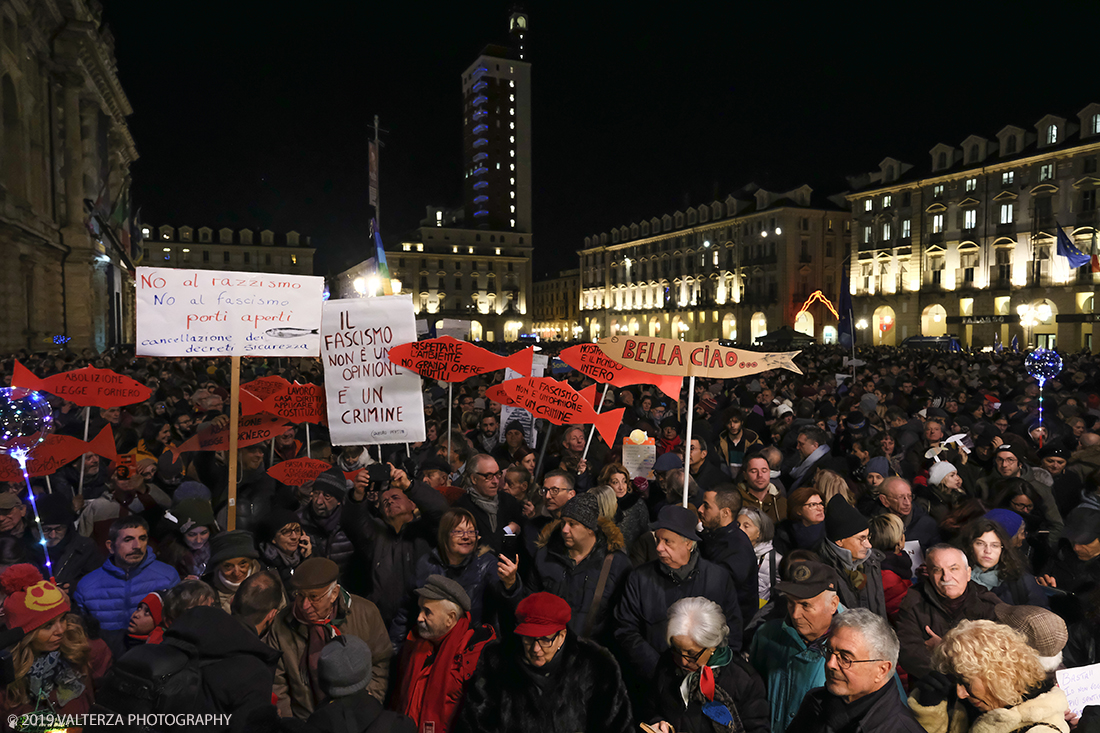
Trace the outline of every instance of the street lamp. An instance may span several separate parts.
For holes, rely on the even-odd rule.
[[[1050,320],[1052,316],[1052,311],[1049,305],[1044,302],[1037,306],[1026,304],[1022,304],[1017,307],[1017,312],[1020,318],[1020,323],[1025,331],[1025,346],[1031,346],[1031,330],[1037,326]]]

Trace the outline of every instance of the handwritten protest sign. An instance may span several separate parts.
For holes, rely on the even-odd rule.
[[[301,486],[316,479],[320,474],[332,467],[328,462],[322,460],[306,458],[299,458],[280,462],[268,469],[267,473],[276,480],[288,486]]]
[[[560,355],[562,361],[599,383],[610,384],[616,387],[622,387],[639,384],[654,384],[663,392],[674,400],[678,400],[683,382],[683,374],[657,375],[628,367],[607,356],[598,344],[583,344],[564,349]]]
[[[598,343],[600,348],[608,357],[627,367],[655,374],[705,377],[710,378],[735,378],[780,368],[803,374],[793,361],[800,351],[771,353],[746,351],[726,346],[715,340],[703,342],[686,342],[670,339],[639,337],[614,336],[602,339]]]
[[[910,540],[905,542],[903,550],[909,557],[912,571],[912,578],[918,578],[917,572],[920,566],[924,564],[924,557],[919,541],[915,540]]]
[[[625,407],[602,414],[596,413],[592,405],[569,385],[549,377],[510,380],[501,384],[503,390],[511,399],[512,403],[529,411],[537,418],[542,418],[558,425],[577,423],[593,424],[609,447],[613,445]]]
[[[287,419],[295,423],[309,422],[318,424],[327,422],[325,410],[325,388],[319,385],[307,384],[291,384],[283,391],[272,394],[262,402],[262,411]]]
[[[627,470],[630,478],[644,477],[648,480],[654,479],[655,475],[652,470],[656,460],[656,448],[655,439],[648,437],[642,430],[634,430],[622,443],[622,464]]]
[[[322,321],[322,351],[330,435],[333,445],[360,445],[420,441],[425,440],[425,430],[421,382],[417,374],[395,364],[390,357],[390,349],[415,339],[415,327],[411,294],[370,298],[331,300],[325,303]]]
[[[499,423],[499,430],[498,441],[504,444],[507,425],[517,421],[523,430],[528,448],[533,449],[537,447],[538,432],[535,428],[534,419],[530,412],[507,403],[501,402],[502,408]],[[542,377],[548,360],[545,355],[536,354],[533,359],[530,371],[530,377]],[[505,380],[521,378],[523,375],[511,369],[505,369]],[[487,391],[486,396],[493,400]]]
[[[109,425],[104,427],[96,437],[87,442],[75,437],[53,433],[49,435],[35,447],[27,464],[28,473],[32,476],[48,476],[86,453],[93,453],[101,456],[110,461],[118,460],[112,430]],[[2,455],[0,459],[0,481],[13,482],[24,482],[22,470],[17,462],[8,455]]]
[[[276,376],[268,376],[250,381],[241,385],[241,390],[246,390],[262,401],[274,394],[285,390],[290,386],[290,382],[282,377]]]
[[[471,376],[501,369],[511,369],[525,375],[530,374],[534,350],[530,347],[505,358],[474,344],[457,340],[449,336],[400,344],[391,349],[389,354],[391,361],[426,378],[459,383]]]
[[[1100,705],[1100,663],[1086,666],[1078,667],[1056,671],[1057,684],[1066,695],[1069,705],[1069,710],[1077,716],[1081,715],[1084,708],[1091,705]]]
[[[61,373],[40,379],[16,360],[11,386],[36,391],[46,392],[83,407],[92,406],[106,408],[124,406],[147,400],[153,391],[130,377],[118,374],[110,370],[91,367]]]
[[[324,279],[320,277],[259,273],[138,267],[137,272],[137,355],[142,356],[316,356],[319,352],[319,332]]]
[[[265,414],[243,416],[239,417],[237,444],[238,448],[244,447],[271,440],[288,421],[286,419]],[[230,446],[230,425],[217,422],[192,436],[182,444],[171,449],[174,461],[180,454],[195,451],[209,451],[228,450]]]

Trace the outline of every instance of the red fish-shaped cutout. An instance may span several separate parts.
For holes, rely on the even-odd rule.
[[[133,379],[109,370],[90,367],[56,374],[41,380],[17,361],[14,367],[12,386],[35,391],[46,392],[83,407],[92,406],[104,408],[119,407],[145,401],[151,396],[153,390]]]
[[[108,424],[90,441],[86,442],[76,437],[56,434],[49,434],[45,440],[31,450],[27,466],[30,476],[46,476],[51,475],[67,464],[87,453],[93,453],[113,462],[118,459],[112,429]],[[0,481],[22,482],[24,477],[17,461],[5,455],[0,458]]]
[[[485,395],[487,399],[491,400],[505,406],[520,407],[514,402],[512,397],[505,392],[501,383],[487,388]]]
[[[238,448],[244,447],[271,440],[280,428],[289,422],[284,418],[264,414],[243,416],[239,419],[238,430]],[[210,425],[194,435],[182,444],[171,449],[173,460],[178,460],[179,455],[186,452],[228,450],[230,445],[229,426],[227,422]]]
[[[241,390],[246,390],[262,401],[274,394],[282,391],[286,389],[290,386],[290,382],[282,377],[274,376],[266,377],[255,379],[241,385]]]
[[[461,382],[471,376],[508,368],[522,374],[530,374],[534,352],[533,346],[505,358],[468,342],[460,341],[448,336],[397,345],[389,350],[388,357],[392,363],[415,372],[425,378],[451,382]]]
[[[613,445],[625,408],[619,408],[599,415],[590,403],[569,385],[549,377],[507,380],[501,385],[504,391],[511,399],[513,405],[528,411],[537,418],[543,418],[557,425],[574,424],[593,424],[609,448]]]
[[[287,384],[287,389],[272,394],[262,402],[262,411],[288,420],[294,423],[308,422],[318,424],[327,424],[326,400],[324,387],[312,384],[295,384]]]
[[[653,384],[665,394],[675,400],[679,399],[683,380],[683,376],[671,375],[661,375],[645,372],[625,366],[608,357],[597,344],[583,344],[562,350],[559,359],[599,383],[609,383],[616,388],[639,384]]]
[[[280,462],[268,469],[267,473],[276,480],[286,485],[298,487],[316,479],[323,472],[331,468],[331,464],[322,460],[306,458],[299,458]]]

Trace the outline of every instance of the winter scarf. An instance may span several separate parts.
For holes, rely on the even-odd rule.
[[[987,570],[977,566],[971,567],[971,579],[975,582],[989,590],[997,588],[1001,583],[997,566]]]
[[[868,581],[864,569],[864,562],[857,562],[853,557],[851,552],[826,539],[822,544],[823,552],[835,558],[848,578],[853,589],[858,591],[863,589]]]
[[[81,674],[75,669],[61,655],[59,650],[36,658],[28,674],[28,690],[33,700],[46,698],[56,690],[58,709],[62,708],[72,700],[77,698],[85,691],[85,685]]]
[[[711,722],[712,730],[716,733],[741,733],[744,729],[739,717],[736,706],[732,698],[715,680],[717,671],[729,664],[734,655],[727,646],[721,646],[714,651],[706,666],[697,671],[688,673],[680,687],[680,693],[686,707],[693,703],[698,703],[703,709],[704,714]],[[723,714],[722,707],[728,712],[728,717]]]
[[[315,706],[319,706],[325,697],[320,684],[318,664],[321,653],[327,643],[341,634],[330,617],[314,622],[304,618],[296,603],[292,611],[294,618],[300,623],[307,627],[307,644],[306,653],[300,658],[300,671],[303,679],[308,679],[313,697]],[[333,611],[337,610],[334,605]]]
[[[491,498],[485,497],[472,487],[466,490],[473,502],[488,514],[490,529],[494,532],[496,531],[498,522],[499,497],[495,495]]]
[[[820,445],[813,452],[791,471],[791,475],[794,479],[794,489],[802,484],[805,475],[812,466],[825,455],[830,451],[828,445]]]

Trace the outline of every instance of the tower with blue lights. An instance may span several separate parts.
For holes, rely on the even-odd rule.
[[[518,5],[509,16],[509,45],[488,45],[462,75],[463,98],[464,202],[466,227],[495,231],[531,233],[531,109],[530,66],[528,50],[529,17]]]

